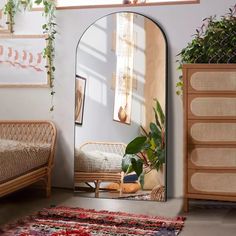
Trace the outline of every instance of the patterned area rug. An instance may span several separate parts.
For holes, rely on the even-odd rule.
[[[75,236],[131,236],[137,235],[154,236],[174,236],[179,234],[184,225],[184,217],[167,218],[159,217],[152,217],[145,215],[138,215],[121,212],[96,211],[94,210],[78,208],[60,207],[50,208],[44,209],[33,216],[27,217],[14,224],[8,225],[0,229],[0,235],[9,236],[43,236],[47,235],[56,236],[68,235]]]

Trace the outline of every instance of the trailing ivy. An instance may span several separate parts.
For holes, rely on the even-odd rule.
[[[17,1],[15,0],[8,0],[4,7],[4,14],[7,15],[7,20],[6,24],[9,25],[9,29],[12,34],[13,32],[13,27],[15,23],[14,18],[17,11]]]
[[[54,0],[8,0],[4,8],[4,14],[6,14],[8,19],[7,24],[9,24],[9,28],[11,33],[15,32],[14,31],[14,26],[15,22],[14,20],[16,13],[22,9],[26,10],[30,10],[32,7],[33,3],[37,4],[38,5],[43,5],[43,15],[44,15],[46,19],[46,23],[42,25],[43,32],[46,36],[46,46],[43,51],[43,56],[47,61],[46,70],[47,68],[47,74],[49,78],[49,84],[51,89],[50,93],[52,97],[51,104],[50,112],[54,110],[53,100],[53,96],[55,93],[54,88],[54,84],[55,74],[54,76],[55,68],[54,62],[55,56],[55,36],[57,32],[56,30],[55,15],[56,6]]]
[[[219,19],[215,18],[217,16],[205,18],[201,27],[197,29],[193,39],[178,55],[180,59],[176,61],[179,63],[178,69],[182,71],[182,65],[188,63],[236,63],[236,50],[235,52],[236,44],[236,4],[234,7],[230,8],[228,13]],[[183,82],[182,75],[181,75],[176,85],[177,89],[177,94],[180,95],[182,94]]]
[[[36,0],[35,3],[39,5],[43,2],[44,10],[44,15],[46,19],[46,23],[42,25],[43,31],[43,33],[47,36],[46,39],[47,43],[45,49],[44,47],[43,56],[47,59],[48,65],[46,66],[47,70],[47,73],[49,77],[51,92],[51,94],[52,98],[50,111],[53,111],[54,109],[53,101],[53,97],[55,93],[54,87],[54,83],[55,75],[54,76],[55,68],[54,62],[55,56],[55,36],[57,32],[56,30],[55,15],[56,6],[55,5],[55,1],[51,0]]]

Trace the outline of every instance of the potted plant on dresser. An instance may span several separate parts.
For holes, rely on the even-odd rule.
[[[155,122],[151,122],[149,127],[151,131],[147,132],[141,125],[142,135],[137,137],[128,144],[126,148],[124,157],[122,161],[122,169],[126,175],[132,172],[136,173],[139,179],[140,184],[143,189],[149,189],[148,185],[154,185],[150,188],[153,189],[151,196],[151,200],[166,201],[165,188],[165,172],[166,150],[166,140],[165,115],[159,102],[157,99],[154,99],[155,105],[153,108],[155,118]]]
[[[184,181],[185,192],[184,195],[185,200],[184,205],[185,211],[188,211],[188,205],[189,199],[202,199],[232,201],[236,201],[236,99],[236,11],[236,7],[229,8],[229,13],[219,19],[215,17],[210,17],[203,20],[203,25],[197,30],[192,41],[180,52],[179,69],[182,69],[183,74],[177,84],[178,89],[177,94],[183,94],[184,108]]]

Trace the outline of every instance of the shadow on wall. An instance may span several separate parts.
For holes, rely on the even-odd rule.
[[[52,186],[57,187],[62,187],[73,188],[74,176],[74,163],[67,157],[71,156],[74,156],[74,153],[67,152],[70,150],[70,145],[67,143],[59,129],[58,130],[57,135],[57,139],[55,161],[52,177]],[[63,178],[60,173],[65,173],[67,176],[67,178]],[[55,170],[61,170],[57,172]],[[54,183],[58,183],[57,185]]]
[[[131,124],[129,125],[114,121],[113,119],[115,91],[114,89],[115,85],[114,76],[116,72],[117,66],[116,39],[116,17],[111,15],[110,15],[101,19],[96,22],[86,30],[79,42],[77,50],[77,58],[76,71],[77,75],[81,76],[86,78],[86,90],[84,112],[83,122],[82,126],[75,125],[75,144],[80,145],[84,142],[89,140],[106,141],[115,141],[127,143],[139,134],[139,127],[143,118],[143,92],[145,69],[144,64],[136,63],[136,67],[134,67],[138,83],[138,88],[133,89],[132,112],[131,116],[132,120]],[[143,46],[144,42],[141,42],[140,47],[137,47],[136,56],[142,54],[141,62],[144,62],[144,51]],[[140,24],[143,25],[143,22],[138,22],[137,20],[136,32],[140,31]]]

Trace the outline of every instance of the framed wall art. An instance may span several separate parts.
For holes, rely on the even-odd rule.
[[[49,79],[46,68],[47,64],[47,60],[43,56],[43,51],[46,45],[45,35],[1,35],[0,40],[0,75],[1,73],[0,82],[0,87],[10,87],[14,86],[23,87],[28,87],[26,86],[35,87],[41,86],[45,87],[49,86]]]
[[[86,84],[86,80],[85,78],[78,75],[76,75],[75,90],[75,123],[82,126],[83,120],[84,104],[85,98]]]

